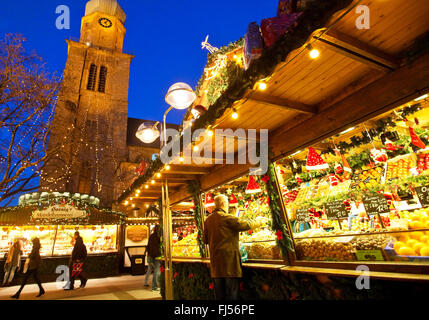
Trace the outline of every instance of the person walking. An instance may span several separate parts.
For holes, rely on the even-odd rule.
[[[80,234],[77,230],[74,235],[75,242],[71,257],[69,266],[70,274],[70,281],[66,286],[65,290],[74,290],[74,286],[75,278],[78,277],[81,282],[80,288],[84,288],[86,285],[88,279],[84,274],[85,260],[87,256],[87,249]]]
[[[28,258],[29,259],[28,268],[25,274],[20,288],[16,294],[10,298],[18,299],[30,276],[32,276],[36,282],[39,288],[39,294],[35,297],[40,297],[46,293],[38,277],[38,269],[41,263],[40,250],[41,247],[39,238],[34,238],[32,241],[33,247],[32,245],[32,250]]]
[[[23,253],[22,250],[22,246],[21,241],[20,239],[16,239],[9,249],[4,267],[4,272],[5,272],[4,276],[3,285],[10,284],[12,281],[16,272],[16,270],[19,270],[21,262],[21,257]]]
[[[211,278],[213,279],[216,300],[238,300],[239,292],[239,282],[242,277],[241,258],[239,243],[239,234],[240,232],[254,229],[262,225],[261,218],[254,222],[249,222],[240,219],[232,215],[228,214],[229,201],[227,196],[220,195],[214,198],[215,208],[214,212],[205,220],[204,227],[203,242],[209,245]]]
[[[145,286],[149,286],[148,281],[149,276],[153,269],[152,291],[158,291],[159,289],[158,282],[159,284],[160,268],[160,261],[155,258],[161,257],[160,243],[161,245],[160,230],[159,225],[156,225],[152,233],[149,238],[148,244],[147,255],[148,268],[145,279]]]

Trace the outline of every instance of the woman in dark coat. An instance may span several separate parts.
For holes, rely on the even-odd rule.
[[[87,250],[82,238],[79,233],[80,232],[75,232],[75,243],[70,261],[70,282],[66,285],[65,290],[73,290],[74,286],[75,278],[78,277],[81,282],[81,288],[86,287],[87,279],[84,273],[85,260],[87,256]],[[76,270],[75,267],[81,265],[80,271]]]
[[[39,293],[36,297],[40,297],[45,294],[45,290],[44,290],[38,277],[38,269],[41,263],[40,250],[41,246],[39,237],[32,240],[33,245],[32,250],[28,258],[30,258],[27,272],[26,272],[22,283],[20,288],[16,294],[11,297],[15,299],[19,299],[21,293],[27,282],[29,277],[32,276],[36,282],[39,288]]]

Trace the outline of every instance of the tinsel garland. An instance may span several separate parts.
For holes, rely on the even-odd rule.
[[[194,203],[195,208],[194,211],[194,216],[196,224],[198,231],[198,235],[197,240],[200,252],[201,257],[205,257],[205,246],[203,242],[203,226],[204,222],[203,211],[203,205],[201,202],[201,188],[199,180],[194,180],[189,182],[187,187],[188,191],[192,196]]]

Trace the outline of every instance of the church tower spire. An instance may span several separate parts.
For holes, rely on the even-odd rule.
[[[128,114],[128,95],[130,66],[133,56],[122,52],[126,30],[124,24],[127,16],[116,0],[92,0],[87,3],[84,17],[82,19],[81,36],[79,41],[68,41],[68,56],[63,75],[63,80],[51,129],[49,148],[57,150],[54,157],[47,162],[41,177],[41,191],[53,191],[86,194],[99,197],[104,207],[111,207],[114,196],[113,192],[116,181],[116,172],[121,162],[127,160],[127,150],[126,141]]]

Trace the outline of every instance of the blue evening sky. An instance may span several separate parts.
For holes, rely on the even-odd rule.
[[[129,99],[129,116],[149,120],[160,120],[167,107],[164,98],[169,86],[176,82],[188,82],[194,89],[206,65],[207,51],[201,51],[201,43],[209,33],[211,45],[220,47],[236,40],[244,35],[249,23],[255,21],[259,23],[262,19],[275,16],[278,0],[184,0],[180,1],[166,0],[118,0],[127,15],[126,27],[127,31],[124,49],[133,53],[136,57],[131,66],[131,73]],[[80,34],[80,21],[85,9],[86,0],[23,0],[19,1],[3,1],[0,15],[0,33],[2,38],[5,33],[21,33],[28,39],[27,48],[33,49],[47,62],[49,69],[61,74],[66,62],[67,46],[64,40],[71,37],[78,38]],[[71,30],[56,30],[55,23],[57,17],[55,10],[58,5],[68,5],[71,11]],[[174,111],[168,115],[168,122],[180,123],[184,112]]]

